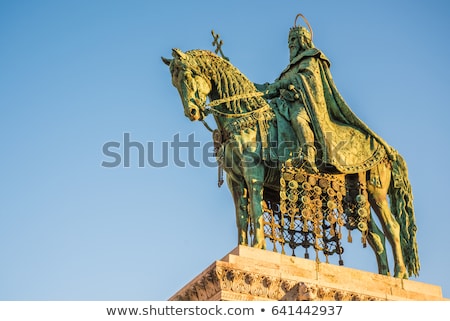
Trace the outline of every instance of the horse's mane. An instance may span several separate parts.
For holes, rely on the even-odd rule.
[[[227,60],[222,58],[210,51],[206,50],[195,49],[186,52],[187,55],[194,61],[193,64],[198,66],[200,72],[212,79],[215,84],[218,97],[214,97],[214,99],[220,99],[238,95],[247,94],[257,92],[255,85],[233,65]],[[256,109],[266,102],[260,97],[252,97],[233,100],[224,104],[227,110],[234,113],[241,113]],[[189,63],[192,65],[192,61]]]

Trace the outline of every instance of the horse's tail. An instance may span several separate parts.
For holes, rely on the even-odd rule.
[[[416,234],[417,228],[415,222],[415,217],[413,205],[413,198],[411,186],[408,177],[408,172],[406,163],[401,155],[396,151],[392,151],[392,178],[389,190],[390,203],[391,211],[396,219],[400,226],[400,240],[404,259],[409,275],[413,275],[418,276],[420,265],[418,254],[418,248],[416,240]]]

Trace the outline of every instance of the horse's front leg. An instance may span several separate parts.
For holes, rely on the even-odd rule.
[[[244,175],[246,180],[248,191],[250,203],[250,210],[251,224],[253,231],[253,235],[252,246],[256,248],[265,249],[266,245],[264,234],[263,211],[263,194],[264,172],[264,167],[259,164],[255,164],[249,167],[244,170]]]
[[[228,186],[232,195],[234,201],[236,218],[236,222],[238,233],[238,245],[248,245],[248,221],[249,217],[248,212],[248,203],[247,190],[245,187],[245,182],[242,177],[241,180],[233,180],[230,174],[226,176]]]

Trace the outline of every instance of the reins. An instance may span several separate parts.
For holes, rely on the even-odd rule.
[[[228,113],[220,111],[214,107],[218,106],[221,104],[229,102],[240,99],[246,99],[256,97],[260,97],[265,94],[261,92],[254,92],[250,93],[235,95],[228,97],[211,101],[210,103],[206,104],[206,107],[210,107],[204,109],[205,116],[212,114],[223,116],[227,118],[237,118],[244,117],[248,116],[257,112],[266,111],[264,110],[270,109],[269,105],[266,105],[257,109],[244,113]],[[213,130],[204,119],[200,120],[208,131],[213,132]]]
[[[248,93],[235,95],[220,99],[212,100],[209,104],[205,105],[210,107],[210,108],[215,110],[214,107],[218,106],[221,104],[241,99],[246,99],[263,96],[265,94],[262,92],[251,92],[253,93]],[[231,114],[239,116],[244,114]],[[224,113],[222,114],[226,114],[228,113]]]

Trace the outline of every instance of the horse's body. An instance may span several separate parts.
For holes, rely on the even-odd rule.
[[[234,200],[238,233],[238,244],[248,245],[249,241],[249,221],[253,234],[250,245],[259,248],[266,248],[263,224],[264,189],[269,189],[276,192],[280,192],[280,164],[288,159],[290,152],[297,151],[299,145],[292,131],[277,132],[277,124],[281,119],[248,79],[227,61],[208,51],[194,50],[184,53],[174,48],[172,60],[163,59],[170,67],[173,85],[178,89],[184,108],[186,116],[192,120],[203,120],[208,112],[213,114],[218,127],[215,140],[218,147],[218,163],[225,169],[228,185]],[[378,217],[384,232],[377,227],[373,219],[369,219],[369,232],[366,238],[376,254],[380,274],[389,274],[389,270],[384,242],[386,236],[392,247],[395,263],[394,276],[407,279],[408,275],[418,275],[419,265],[415,235],[414,215],[411,204],[411,194],[405,165],[401,156],[397,155],[396,163],[381,161],[369,170],[353,174],[366,184],[370,205]],[[368,182],[371,172],[375,170],[381,184],[377,186]],[[273,137],[277,137],[277,146],[271,146]],[[206,110],[207,97],[212,108]],[[393,170],[400,171],[397,176],[393,176]],[[391,204],[387,202],[389,194]],[[398,181],[399,176],[403,181]]]

